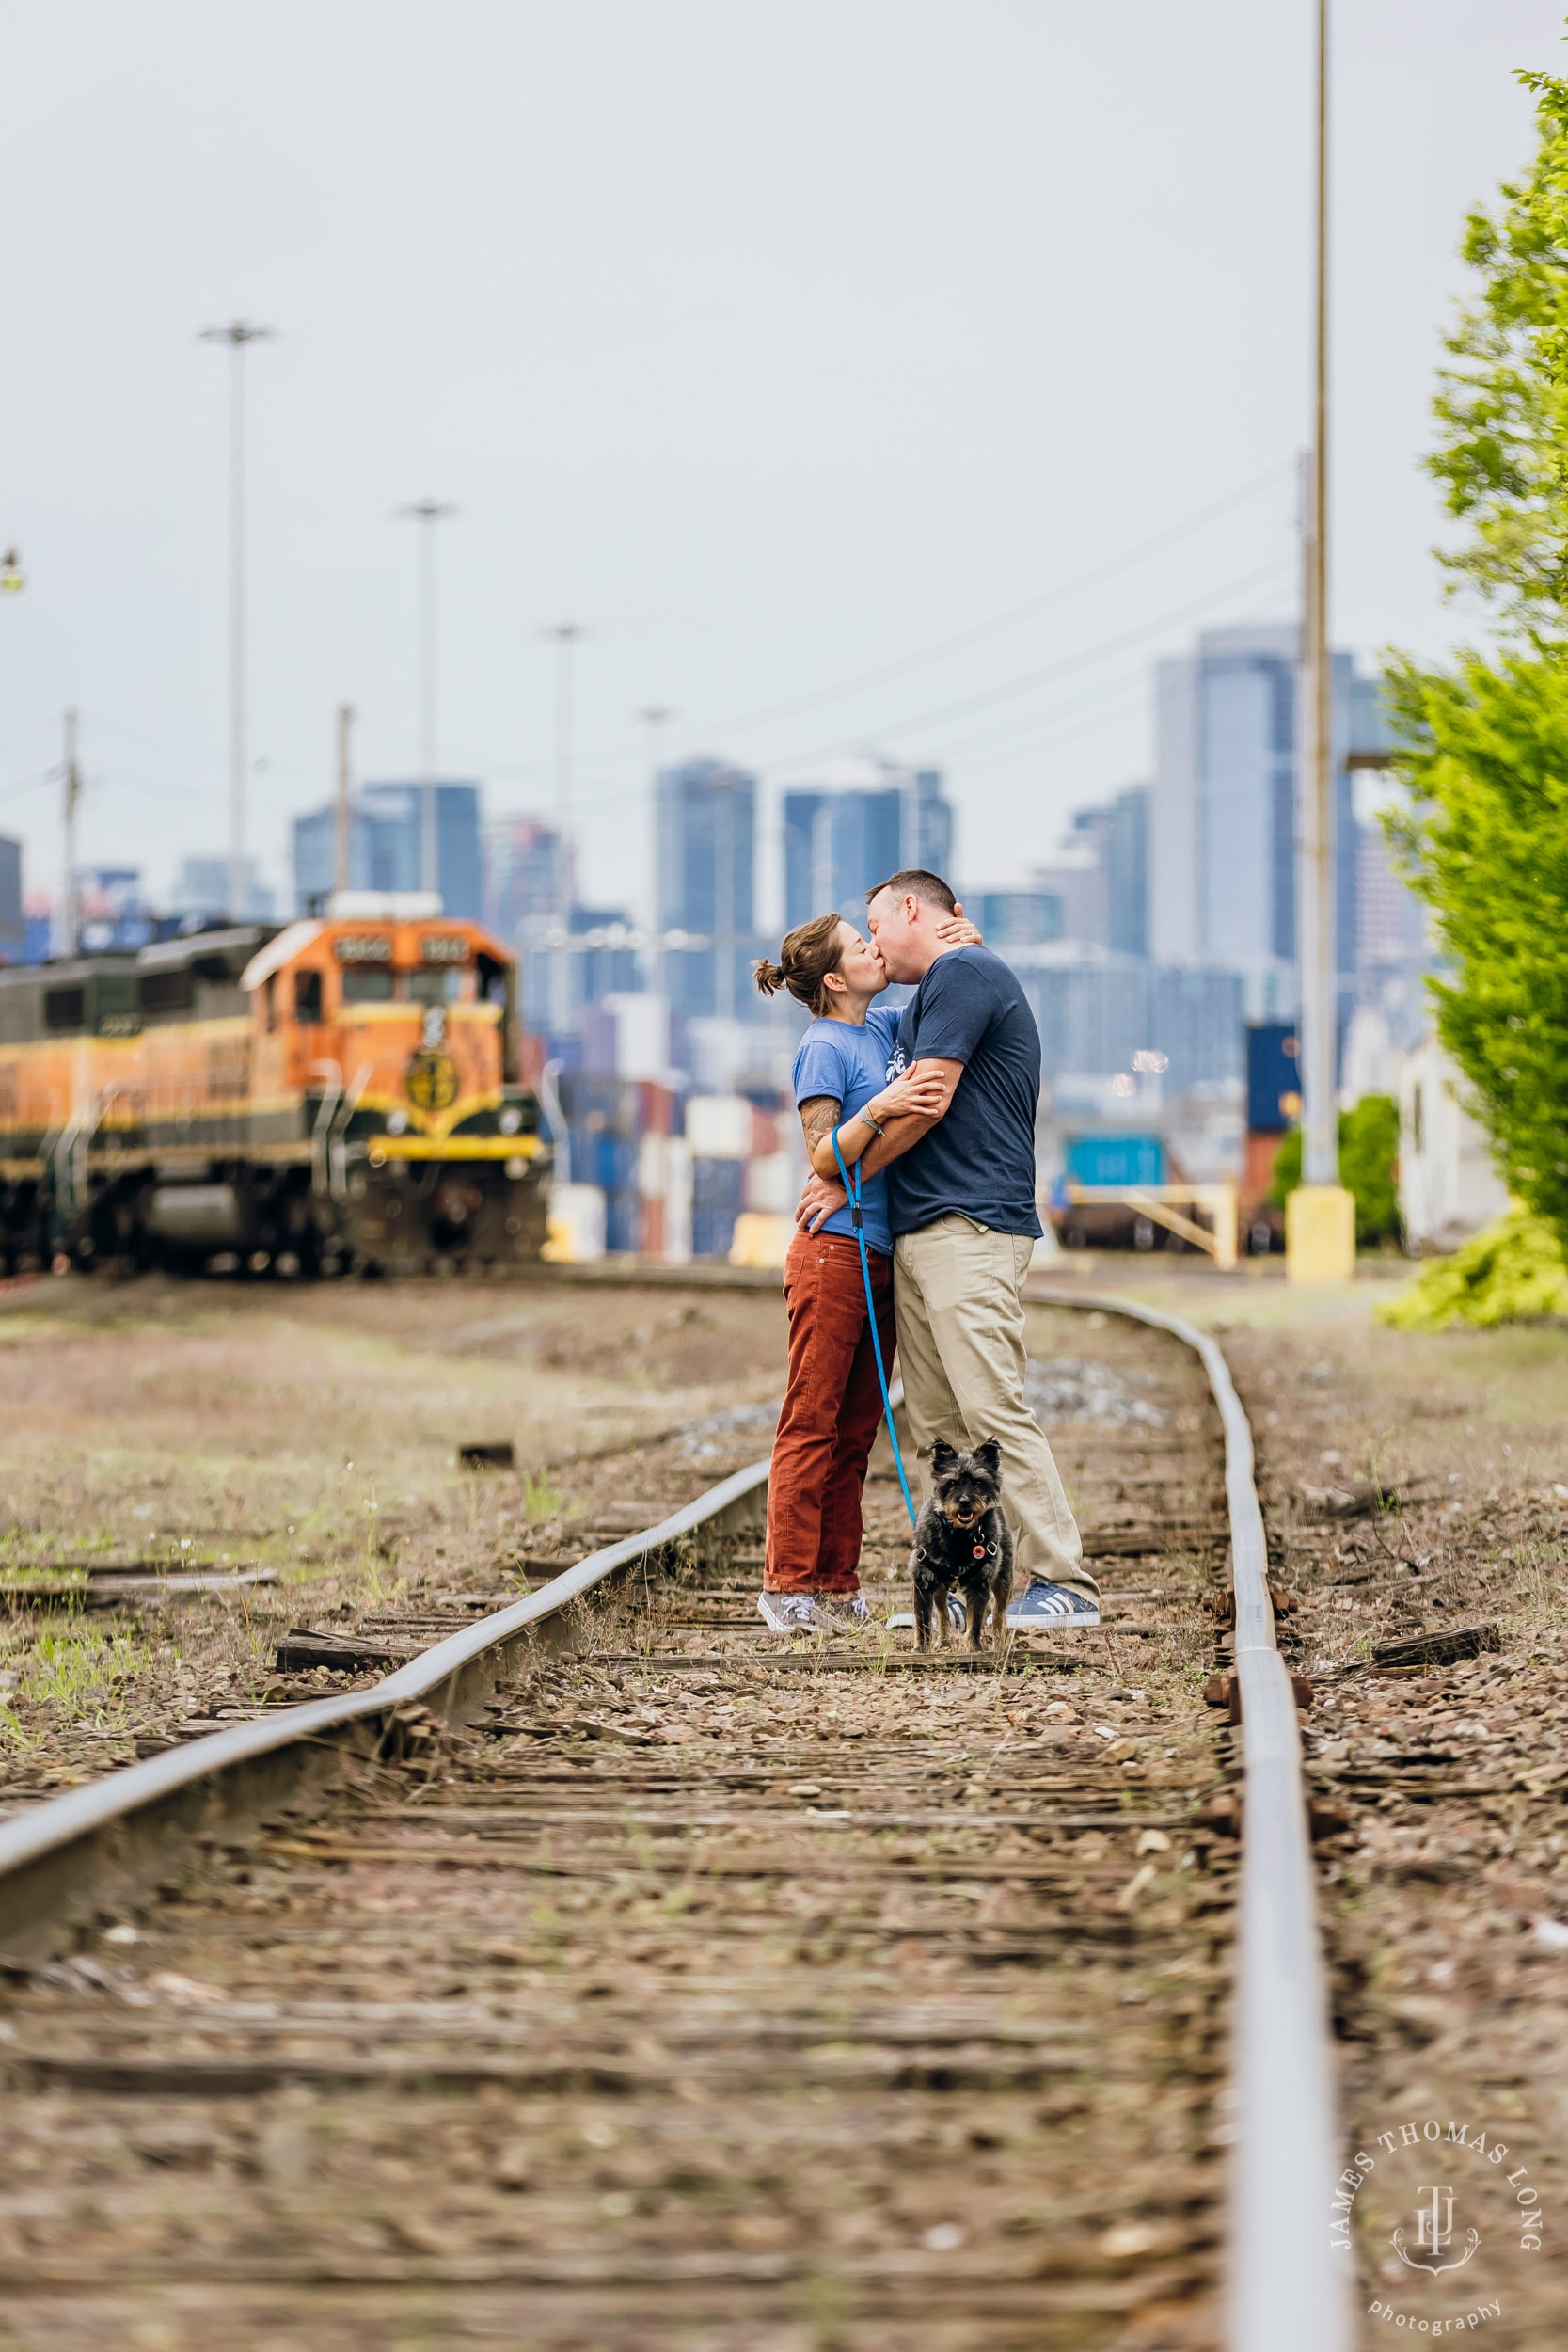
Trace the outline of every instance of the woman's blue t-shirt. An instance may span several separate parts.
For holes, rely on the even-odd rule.
[[[815,1019],[797,1048],[791,1077],[797,1106],[815,1097],[832,1097],[841,1104],[840,1126],[846,1123],[887,1085],[886,1067],[898,1027],[900,1009],[871,1008],[863,1027],[825,1018]],[[863,1180],[863,1230],[868,1248],[891,1256],[893,1247],[885,1174],[878,1172]],[[851,1235],[854,1228],[847,1206],[831,1216],[822,1230]]]

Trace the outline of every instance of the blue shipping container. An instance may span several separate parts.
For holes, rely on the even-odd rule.
[[[1067,1144],[1066,1162],[1068,1178],[1073,1183],[1088,1186],[1160,1185],[1165,1181],[1165,1152],[1160,1136],[1144,1134],[1107,1134],[1074,1137]]]
[[[1250,1133],[1282,1134],[1299,1113],[1301,1076],[1297,1037],[1294,1024],[1262,1023],[1247,1025],[1246,1036],[1247,1123]],[[1288,1111],[1284,1104],[1293,1097],[1296,1108]]]
[[[727,1257],[733,1239],[736,1220],[744,1204],[746,1162],[738,1160],[695,1158],[692,1162],[692,1253],[695,1258]]]

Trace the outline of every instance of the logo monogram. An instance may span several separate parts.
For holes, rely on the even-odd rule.
[[[1453,2190],[1446,2185],[1419,2185],[1418,2193],[1431,2202],[1417,2208],[1417,2252],[1438,2256],[1449,2250],[1453,2240]],[[1480,2234],[1473,2227],[1467,2233],[1465,2252],[1451,2261],[1421,2261],[1406,2249],[1407,2231],[1402,2227],[1393,2233],[1390,2241],[1401,2259],[1409,2267],[1435,2275],[1462,2267],[1472,2258],[1481,2242]]]

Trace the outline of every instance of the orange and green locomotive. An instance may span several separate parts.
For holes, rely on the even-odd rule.
[[[0,971],[0,1263],[12,1272],[55,1263],[135,1268],[159,1263],[278,1274],[505,1268],[540,1255],[550,1157],[533,1093],[517,1080],[516,962],[481,925],[430,912],[433,901],[366,895],[338,898],[326,918],[205,931],[143,947]]]

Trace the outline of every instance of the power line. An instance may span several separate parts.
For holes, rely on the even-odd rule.
[[[768,774],[851,748],[855,743],[879,739],[930,726],[1014,697],[1141,642],[1278,574],[1291,565],[1291,558],[1281,557],[1202,596],[1085,651],[1046,665],[974,695],[899,721],[885,722],[792,755],[760,764],[760,773]]]
[[[1014,626],[1132,567],[1254,497],[1289,471],[1292,461],[1284,459],[1198,511],[1086,572],[993,618],[876,670],[773,706],[703,724],[701,731],[711,739],[815,707],[909,673]],[[465,758],[464,766],[522,782],[549,773],[544,763]],[[635,755],[631,744],[578,762],[576,774],[611,771]],[[862,728],[854,739],[864,739],[878,730]]]
[[[997,616],[879,669],[779,705],[715,723],[710,730],[718,735],[793,714],[900,676],[999,633],[1110,579],[1168,547],[1255,496],[1289,471],[1292,461],[1284,460],[1195,515],[1098,566]]]

